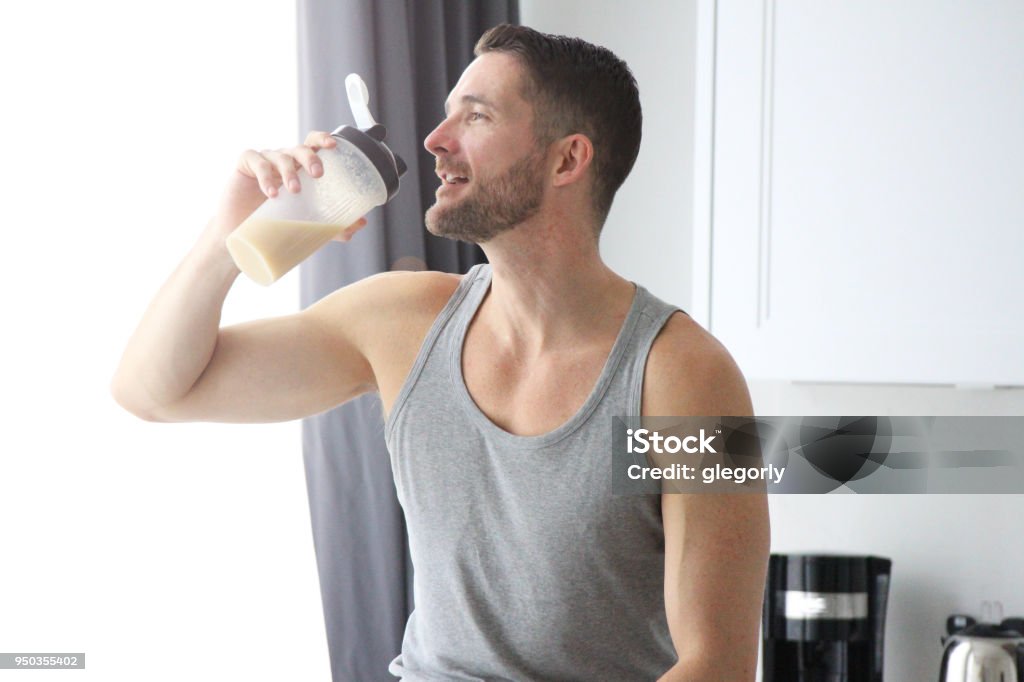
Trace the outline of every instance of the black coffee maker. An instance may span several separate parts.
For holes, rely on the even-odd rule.
[[[772,554],[770,558],[763,612],[763,682],[882,682],[883,676],[884,624],[892,560],[871,556]]]

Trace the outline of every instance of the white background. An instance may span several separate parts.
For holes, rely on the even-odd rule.
[[[118,408],[107,389],[125,342],[149,300],[199,235],[241,150],[298,143],[295,3],[181,0],[158,4],[104,0],[90,2],[5,3],[0,11],[0,58],[4,104],[0,112],[0,173],[4,210],[0,272],[3,325],[0,367],[3,389],[3,429],[0,438],[0,652],[86,652],[86,671],[0,671],[0,680],[330,679],[303,472],[299,423],[247,426],[144,423]],[[265,289],[240,278],[225,304],[224,323],[298,310],[297,272]]]

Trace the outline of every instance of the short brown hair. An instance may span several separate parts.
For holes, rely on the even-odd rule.
[[[484,32],[473,51],[478,56],[488,52],[502,52],[517,55],[527,74],[524,96],[534,104],[536,135],[542,143],[547,144],[566,135],[582,133],[590,139],[594,148],[594,207],[599,226],[604,222],[616,192],[630,172],[638,154],[641,138],[642,114],[636,81],[625,62],[607,49],[576,38],[541,33],[528,27],[503,24]]]

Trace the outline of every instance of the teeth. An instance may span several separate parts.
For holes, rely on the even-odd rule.
[[[467,181],[467,178],[463,176],[458,176],[450,174],[445,174],[444,177],[445,182],[451,184],[456,184],[460,181]]]

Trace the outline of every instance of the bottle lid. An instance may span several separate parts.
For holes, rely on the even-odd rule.
[[[990,623],[978,623],[956,633],[956,635],[962,638],[969,637],[976,637],[1006,639],[1018,639],[1023,638],[1021,634],[1014,630]]]
[[[407,166],[403,159],[392,151],[384,142],[387,132],[385,127],[374,120],[368,109],[368,93],[365,83],[357,74],[350,74],[346,79],[346,87],[349,104],[358,127],[343,125],[333,131],[332,135],[349,142],[368,158],[380,175],[386,187],[388,201],[397,193],[399,186],[399,179],[407,170]]]

